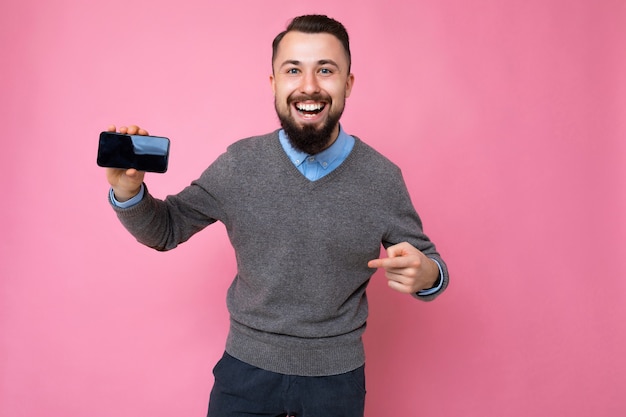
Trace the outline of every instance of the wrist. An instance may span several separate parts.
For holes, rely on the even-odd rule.
[[[434,280],[431,286],[420,290],[415,293],[419,296],[424,296],[431,295],[437,293],[441,289],[443,282],[443,270],[440,263],[432,258],[428,258],[432,262],[436,271]]]

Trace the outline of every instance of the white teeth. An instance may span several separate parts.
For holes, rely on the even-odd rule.
[[[297,109],[303,111],[318,111],[322,109],[323,108],[323,104],[317,103],[315,104],[299,104],[297,105]]]

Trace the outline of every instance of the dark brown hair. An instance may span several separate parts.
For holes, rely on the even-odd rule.
[[[335,20],[324,15],[304,15],[295,18],[290,22],[285,31],[278,34],[273,41],[272,46],[272,64],[277,53],[278,46],[285,35],[289,32],[294,31],[313,34],[320,33],[327,33],[336,37],[342,44],[346,53],[348,64],[348,73],[350,72],[351,64],[351,57],[348,34],[343,24]]]

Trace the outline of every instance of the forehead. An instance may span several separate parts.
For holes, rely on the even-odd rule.
[[[293,31],[287,33],[283,38],[279,44],[276,55],[274,65],[280,65],[287,61],[298,61],[304,63],[316,62],[330,59],[347,68],[347,57],[342,44],[335,36],[327,33],[306,33]]]

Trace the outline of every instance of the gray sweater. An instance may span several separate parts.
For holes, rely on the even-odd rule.
[[[406,241],[440,263],[443,269],[443,291],[449,282],[447,270],[434,245],[423,232],[421,222],[413,206],[399,169],[387,159],[357,138],[351,154],[338,168],[315,182],[308,181],[290,161],[281,146],[276,131],[266,135],[244,139],[233,144],[199,178],[177,195],[169,196],[163,201],[154,198],[148,192],[139,204],[127,209],[115,208],[121,222],[141,243],[158,250],[171,250],[211,223],[219,221],[225,225],[237,258],[237,273],[228,291],[226,299],[232,322],[225,349],[229,354],[252,365],[278,373],[309,376],[333,375],[350,371],[364,364],[363,334],[368,313],[366,287],[374,271],[367,266],[367,261],[379,257],[381,247]],[[417,298],[431,301],[439,293]]]

